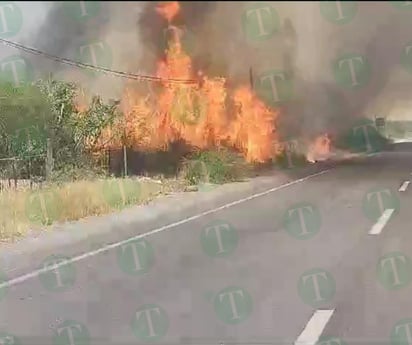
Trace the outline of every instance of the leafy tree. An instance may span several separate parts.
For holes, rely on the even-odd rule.
[[[51,114],[48,110],[47,104],[38,89],[30,85],[16,88],[7,84],[0,86],[0,112],[1,134],[1,155],[18,157],[23,159],[30,156],[43,154],[45,151],[45,143],[47,120],[51,118]]]
[[[97,96],[93,97],[91,103],[86,111],[81,112],[76,108],[75,99],[80,89],[73,83],[48,79],[49,80],[37,82],[41,91],[47,98],[51,110],[53,114],[50,129],[56,164],[56,168],[60,168],[65,165],[70,165],[74,167],[87,165],[89,161],[88,149],[96,143],[104,128],[113,122],[116,116],[116,105],[108,105],[103,102],[101,98]]]
[[[74,101],[80,89],[75,84],[50,78],[45,80],[40,80],[30,85],[26,85],[16,88],[9,84],[0,84],[0,158],[11,157],[16,157],[25,165],[34,161],[35,157],[43,157],[43,163],[36,161],[36,164],[44,164],[47,148],[47,138],[51,140],[55,165],[55,169],[62,170],[81,168],[90,165],[89,149],[95,145],[103,130],[114,121],[117,116],[117,104],[105,104],[99,96],[92,97],[91,103],[85,111],[78,110]]]

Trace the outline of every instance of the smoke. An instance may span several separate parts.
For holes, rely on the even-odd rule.
[[[407,8],[397,7],[389,2],[324,3],[314,2],[266,2],[262,4],[235,2],[219,2],[195,25],[197,44],[191,54],[200,61],[200,65],[213,75],[223,74],[235,83],[249,83],[249,70],[252,69],[256,91],[264,96],[274,96],[271,84],[263,85],[262,79],[273,71],[283,72],[286,99],[272,105],[281,108],[280,126],[282,138],[301,137],[310,138],[324,132],[336,133],[344,131],[359,119],[380,116],[389,118],[410,117],[407,109],[410,105],[409,96],[412,85],[412,77],[400,64],[400,56],[411,39],[409,34],[411,26]],[[272,6],[277,16],[272,16],[269,23],[262,14],[263,24],[274,30],[273,35],[264,40],[247,37],[248,28],[247,11],[258,7]],[[348,61],[339,63],[348,53],[362,57],[362,64],[353,65],[357,80],[352,83]],[[278,96],[282,91],[282,82],[277,90]],[[288,92],[288,81],[293,91]]]
[[[379,116],[394,117],[410,117],[408,110],[412,77],[400,64],[401,54],[411,39],[409,34],[411,26],[407,8],[397,7],[389,2],[342,2],[338,9],[339,2],[273,2],[257,3],[228,2],[180,2],[181,11],[172,24],[184,29],[186,34],[185,46],[192,57],[194,69],[200,69],[212,76],[225,76],[233,85],[249,83],[251,70],[255,89],[269,104],[281,108],[280,129],[283,138],[310,137],[326,132],[338,132],[353,124],[358,118]],[[100,2],[99,14],[84,21],[73,18],[62,3],[51,3],[45,22],[30,40],[30,45],[59,56],[78,59],[76,53],[84,42],[101,41],[108,44],[113,55],[111,68],[136,73],[154,73],[157,59],[163,56],[167,40],[166,31],[168,24],[155,10],[157,2]],[[87,73],[47,61],[38,58],[35,67],[44,72],[54,72],[65,77],[80,80],[94,91],[110,98],[119,97],[124,86],[124,80],[112,77],[90,77]],[[255,33],[263,28],[255,28],[254,37],[250,37],[250,26],[258,24],[249,11],[257,6],[272,7],[271,17],[262,17],[265,25],[269,25],[269,35],[263,39]],[[339,64],[339,58],[351,54],[362,57],[362,64],[355,65],[359,85],[351,85],[349,64]],[[283,73],[275,95],[268,77],[274,71]],[[345,67],[338,70],[336,66]]]
[[[63,2],[49,3],[45,19],[35,33],[25,39],[23,43],[53,55],[87,63],[93,63],[93,61],[82,61],[79,52],[87,44],[103,43],[110,51],[111,57],[106,57],[111,63],[102,66],[112,69],[137,74],[154,74],[158,59],[162,57],[167,43],[166,30],[169,24],[155,10],[158,2],[81,2],[74,2],[69,5]],[[106,98],[120,98],[127,79],[102,75],[91,75],[88,71],[68,66],[39,57],[30,56],[29,58],[41,76],[52,74],[69,81],[75,81],[95,94],[99,94]],[[196,31],[197,23],[204,21],[204,17],[216,6],[216,2],[181,2],[181,11],[176,19],[176,25],[187,28],[192,32]],[[147,85],[140,83],[142,87],[147,90]],[[100,57],[103,61],[105,56]],[[133,82],[135,87],[137,82]]]
[[[146,72],[141,70],[138,62],[142,53],[142,46],[137,27],[137,21],[146,2],[57,2],[50,3],[45,19],[33,35],[25,39],[24,43],[35,48],[56,56],[90,64],[96,64],[106,68],[133,73]],[[95,73],[91,73],[87,70],[75,67],[69,66],[40,57],[28,56],[40,77],[52,74],[62,79],[79,83],[85,88],[89,89],[92,93],[99,94],[105,98],[116,98],[120,97],[126,79]],[[94,43],[94,58],[89,46]]]

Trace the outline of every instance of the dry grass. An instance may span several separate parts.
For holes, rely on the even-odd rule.
[[[91,181],[80,181],[59,185],[48,186],[37,190],[11,190],[0,193],[0,241],[7,241],[14,240],[23,236],[31,229],[40,229],[53,223],[76,220],[89,216],[106,214],[133,205],[146,203],[160,194],[169,193],[181,187],[176,181],[127,178],[129,179],[110,179]]]

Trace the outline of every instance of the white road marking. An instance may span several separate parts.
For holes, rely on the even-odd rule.
[[[330,310],[318,310],[314,313],[302,332],[294,344],[297,345],[312,345],[316,344],[326,325],[330,319],[334,312],[334,309]]]
[[[257,193],[250,196],[201,213],[181,220],[161,227],[112,244],[107,245],[101,248],[80,255],[61,262],[51,267],[47,266],[40,269],[37,269],[31,272],[6,281],[0,284],[0,289],[16,285],[32,278],[34,278],[42,274],[69,264],[80,261],[128,243],[143,238],[168,230],[210,214],[215,213],[219,211],[242,203],[271,193],[305,181],[311,178],[330,172],[333,169],[327,169],[300,179],[295,180],[280,186],[272,188],[263,192]]]
[[[399,187],[399,192],[405,192],[407,190],[408,186],[410,183],[410,181],[404,181],[400,188]]]
[[[386,224],[388,222],[394,211],[394,209],[386,209],[382,214],[378,220],[373,226],[371,230],[369,232],[370,235],[375,235],[380,234],[382,230]]]

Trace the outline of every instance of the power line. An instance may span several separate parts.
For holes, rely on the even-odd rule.
[[[8,46],[30,53],[35,55],[39,55],[54,61],[65,64],[73,66],[80,68],[89,69],[123,78],[124,78],[142,81],[152,81],[161,82],[165,81],[165,79],[158,77],[146,75],[142,75],[113,70],[101,67],[97,67],[92,65],[79,62],[63,58],[32,48],[10,41],[0,38],[0,42]],[[192,84],[196,84],[199,83],[195,80],[186,79],[188,80],[170,78],[166,81],[171,83]]]

